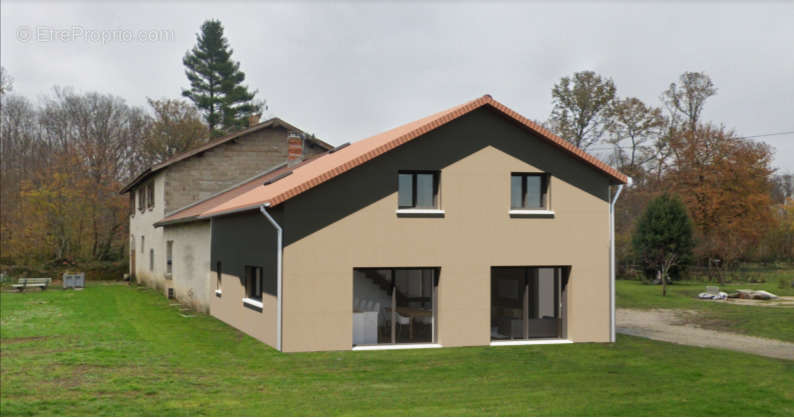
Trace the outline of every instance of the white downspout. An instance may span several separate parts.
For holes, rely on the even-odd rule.
[[[625,185],[619,184],[614,196],[610,198],[610,342],[615,342],[616,338],[615,323],[616,323],[615,310],[615,277],[616,273],[615,260],[615,223],[614,219],[615,209],[615,204],[621,193],[624,186]],[[631,185],[631,178],[629,178],[627,184]],[[609,193],[611,196],[611,189],[609,189]]]
[[[283,231],[281,227],[267,211],[266,208],[270,206],[270,203],[266,203],[260,206],[260,210],[277,231],[277,264],[276,268],[277,282],[277,344],[276,349],[282,352],[282,270],[282,241]]]

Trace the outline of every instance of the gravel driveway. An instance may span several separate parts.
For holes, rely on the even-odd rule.
[[[770,357],[790,360],[794,360],[794,344],[776,340],[742,335],[705,329],[683,323],[675,310],[665,310],[661,309],[653,310],[617,309],[616,314],[616,332],[624,334],[680,344],[704,347],[720,348],[750,353]]]

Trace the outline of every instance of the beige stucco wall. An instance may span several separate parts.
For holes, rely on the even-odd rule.
[[[171,282],[177,300],[201,312],[209,312],[211,283],[207,276],[210,269],[210,221],[179,224],[164,227],[164,242],[173,241],[172,252],[172,267]]]
[[[413,141],[283,204],[286,245],[284,250],[283,351],[343,350],[352,348],[353,267],[440,267],[438,310],[438,343],[446,346],[487,345],[490,341],[490,267],[495,266],[572,266],[568,289],[567,337],[575,341],[609,341],[609,235],[608,178],[489,110],[480,110]],[[410,218],[397,216],[397,171],[401,169],[440,169],[440,208],[447,211],[442,218]],[[508,215],[510,198],[509,177],[511,172],[551,172],[550,195],[554,218],[513,218]]]
[[[243,283],[237,275],[223,273],[221,291],[220,296],[213,291],[210,301],[210,311],[211,315],[271,346],[276,348],[276,317],[277,299],[274,295],[263,294],[262,301],[263,306],[261,310],[252,308],[243,304],[242,300],[245,296],[245,289]],[[209,280],[214,290],[218,284],[215,271],[209,273]]]

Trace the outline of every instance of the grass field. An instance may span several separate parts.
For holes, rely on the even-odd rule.
[[[616,304],[618,308],[653,309],[682,309],[695,312],[684,316],[687,320],[706,328],[733,332],[794,342],[794,308],[786,307],[733,305],[729,303],[706,301],[695,298],[698,293],[705,291],[705,282],[678,282],[668,287],[667,296],[661,296],[661,287],[657,285],[648,285],[638,281],[617,280],[616,285]],[[738,289],[763,289],[781,296],[794,296],[794,288],[777,288],[774,283],[754,284],[749,283],[724,285],[721,290],[729,293]]]
[[[794,362],[726,351],[688,347],[622,336],[616,344],[577,344],[552,346],[482,347],[421,350],[282,354],[206,315],[184,318],[161,296],[150,291],[114,285],[96,286],[80,291],[51,290],[20,294],[2,293],[0,313],[1,415],[785,415],[794,415]]]

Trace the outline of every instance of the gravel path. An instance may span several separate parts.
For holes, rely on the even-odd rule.
[[[651,310],[617,309],[616,316],[616,331],[620,333],[680,344],[704,347],[720,348],[750,353],[770,357],[790,360],[794,360],[794,343],[790,343],[771,339],[748,336],[705,329],[683,323],[675,310]]]

